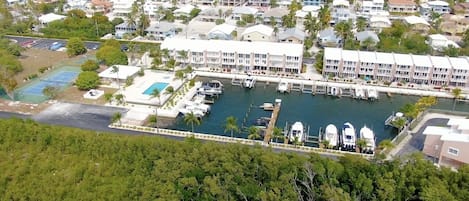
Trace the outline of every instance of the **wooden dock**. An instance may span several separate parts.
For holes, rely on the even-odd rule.
[[[271,137],[273,133],[274,127],[275,129],[276,121],[277,121],[280,110],[281,105],[281,101],[280,99],[276,99],[274,104],[274,108],[272,114],[267,128],[265,133],[264,142],[266,143],[270,143]]]

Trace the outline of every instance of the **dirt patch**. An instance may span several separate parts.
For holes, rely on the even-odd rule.
[[[11,101],[3,99],[0,99],[0,111],[4,111],[8,112],[26,114],[33,114],[31,115],[37,114],[45,109],[50,106],[50,103],[46,102],[39,104],[34,104],[24,103],[17,101]]]
[[[82,91],[77,88],[76,86],[72,86],[61,92],[56,99],[60,101],[67,102],[78,103],[89,104],[100,105],[104,105],[106,102],[104,98],[104,95],[99,98],[95,100],[91,99],[87,99],[82,96],[86,93],[86,91]],[[117,89],[109,88],[98,88],[98,90],[103,90],[105,94],[108,93],[114,93],[118,90]]]
[[[43,67],[51,67],[57,63],[65,60],[70,59],[65,52],[53,51],[44,50],[31,48],[26,50],[27,51],[22,52],[22,56],[19,57],[19,60],[22,64],[24,70],[16,75],[15,78],[19,85],[21,86],[27,83],[23,80],[27,77],[34,74],[40,75],[39,69]]]

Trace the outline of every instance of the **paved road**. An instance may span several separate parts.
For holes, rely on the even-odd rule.
[[[446,125],[449,119],[445,118],[434,118],[426,121],[420,128],[417,132],[413,133],[411,139],[405,144],[403,146],[394,156],[399,157],[411,154],[415,152],[421,152],[423,149],[425,139],[425,135],[423,135],[423,132],[427,126],[444,125]]]

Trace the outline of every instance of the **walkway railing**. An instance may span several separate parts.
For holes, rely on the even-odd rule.
[[[360,156],[367,159],[372,159],[375,155],[351,152],[347,152],[336,150],[316,148],[317,147],[300,146],[288,144],[270,142],[272,143],[266,143],[262,141],[252,140],[240,138],[235,138],[210,134],[198,133],[186,131],[174,130],[169,129],[157,128],[124,124],[119,124],[115,123],[108,126],[111,128],[135,131],[141,132],[145,132],[157,135],[166,135],[180,137],[193,137],[197,139],[206,140],[229,143],[236,143],[248,145],[261,145],[263,146],[281,150],[301,152],[308,153],[316,153],[324,155],[341,156],[348,154],[353,155]]]

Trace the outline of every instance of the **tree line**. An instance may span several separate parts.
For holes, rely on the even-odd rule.
[[[462,166],[457,172],[444,168],[439,169],[419,155],[413,155],[401,160],[386,161],[377,159],[370,161],[354,156],[345,156],[334,160],[313,154],[301,155],[294,153],[275,153],[268,148],[256,147],[234,144],[203,143],[190,137],[182,142],[154,136],[142,136],[116,135],[72,128],[39,124],[31,120],[8,119],[0,121],[1,132],[0,145],[0,200],[185,200],[378,200],[467,200],[469,196],[469,166]]]

